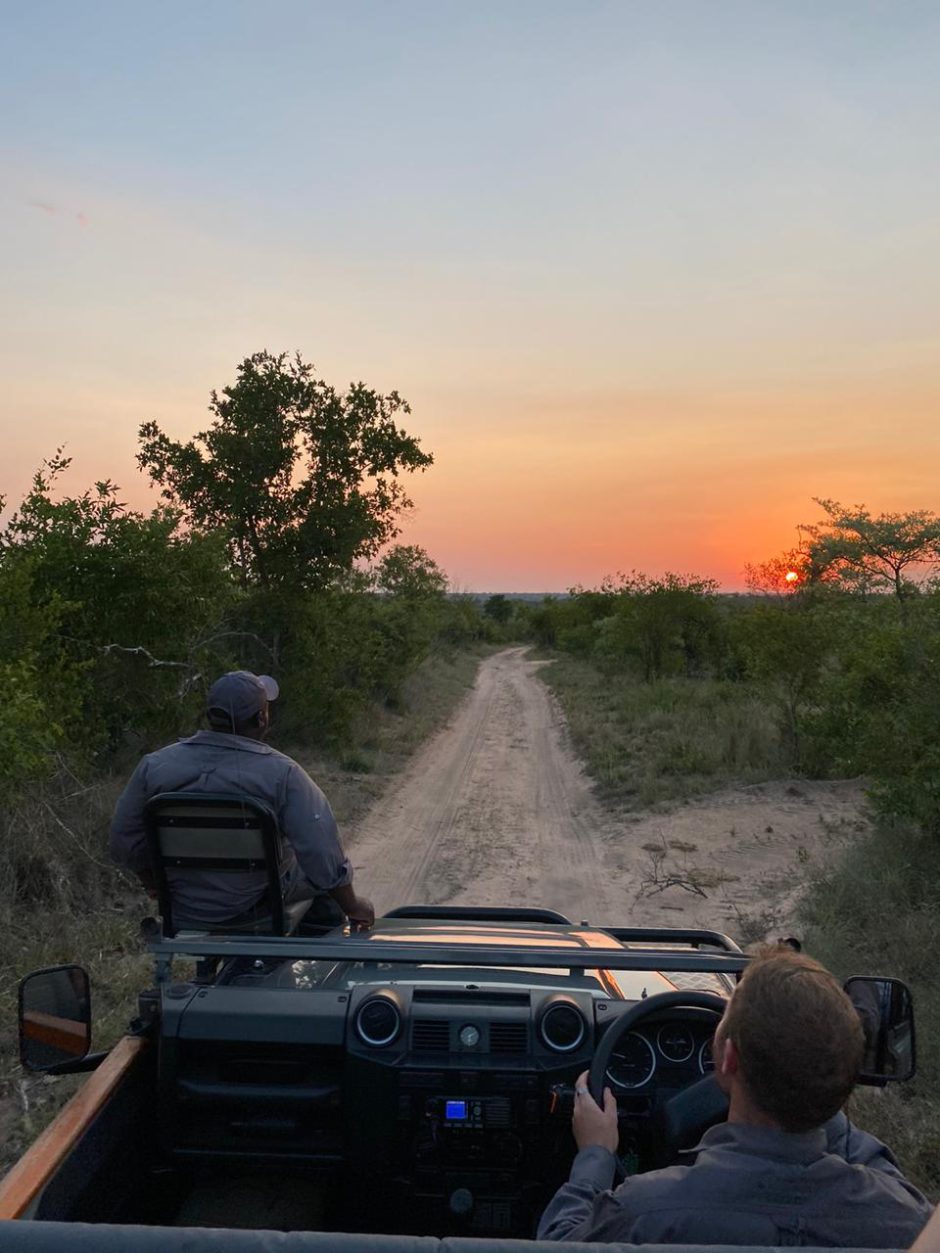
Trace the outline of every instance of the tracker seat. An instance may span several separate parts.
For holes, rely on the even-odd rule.
[[[183,931],[200,931],[215,934],[292,935],[311,906],[315,890],[311,888],[310,898],[285,903],[281,882],[281,838],[274,813],[266,803],[255,797],[235,794],[201,794],[179,791],[160,793],[146,802],[144,820],[165,936],[172,937]],[[221,923],[178,916],[174,908],[171,878],[204,871],[238,874],[264,871],[267,879],[266,891],[253,908]]]

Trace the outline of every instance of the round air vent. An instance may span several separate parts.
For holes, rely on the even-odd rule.
[[[402,1023],[401,1015],[395,1004],[385,997],[377,997],[365,1002],[358,1010],[355,1023],[357,1033],[363,1042],[372,1047],[383,1047],[393,1042],[399,1034]]]
[[[539,1024],[539,1033],[544,1043],[554,1051],[567,1052],[577,1049],[584,1041],[586,1030],[584,1017],[575,1006],[565,1002],[552,1004],[544,1013]]]

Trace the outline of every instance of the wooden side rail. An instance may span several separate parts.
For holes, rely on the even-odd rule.
[[[0,1183],[0,1219],[16,1219],[21,1217],[75,1146],[89,1124],[102,1108],[147,1047],[147,1041],[141,1037],[124,1036],[51,1123]]]

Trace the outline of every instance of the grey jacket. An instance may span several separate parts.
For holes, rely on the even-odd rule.
[[[289,894],[303,875],[316,889],[327,890],[352,882],[352,871],[339,838],[336,822],[327,799],[303,768],[290,758],[260,742],[245,737],[209,731],[203,731],[142,758],[119,799],[111,825],[110,846],[112,858],[136,872],[148,870],[150,863],[143,822],[144,803],[159,792],[183,790],[198,793],[236,793],[254,796],[266,802],[276,815],[280,831],[285,838],[281,867],[285,891]],[[264,871],[231,873],[205,871],[180,878],[173,886],[174,908],[180,919],[196,919],[210,924],[238,916],[259,901],[268,882]]]
[[[891,1152],[876,1138],[853,1127],[841,1112],[817,1130],[798,1134],[728,1122],[709,1129],[695,1149],[695,1163],[633,1176],[611,1192],[616,1158],[603,1147],[586,1148],[577,1154],[569,1177],[542,1215],[538,1239],[641,1243],[828,1246],[901,1249],[909,1247],[933,1211],[929,1201],[904,1178]]]

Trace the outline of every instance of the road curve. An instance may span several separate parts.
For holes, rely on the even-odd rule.
[[[396,785],[377,802],[349,837],[349,851],[356,869],[356,885],[375,902],[378,912],[403,904],[536,905],[557,909],[576,920],[607,921],[624,912],[625,892],[613,881],[605,860],[604,815],[592,797],[590,783],[568,747],[563,718],[554,699],[535,674],[542,663],[530,660],[524,648],[511,648],[482,661],[474,686],[446,727],[421,748]]]

